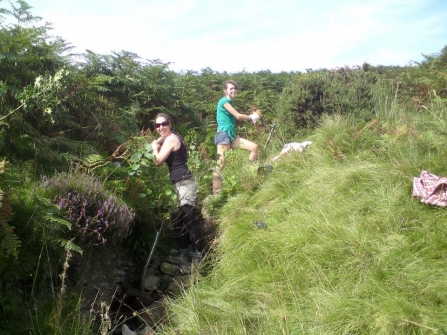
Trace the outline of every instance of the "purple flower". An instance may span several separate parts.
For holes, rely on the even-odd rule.
[[[100,182],[92,176],[83,173],[75,169],[73,169],[68,172],[57,173],[52,177],[43,176],[41,186],[48,195],[59,207],[62,213],[68,221],[72,222],[74,230],[77,231],[81,240],[87,243],[97,243],[98,240],[104,243],[108,240],[104,234],[108,236],[110,241],[119,241],[129,234],[135,216],[133,210],[127,206],[124,202],[104,187]]]

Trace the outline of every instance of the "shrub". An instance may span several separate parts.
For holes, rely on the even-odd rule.
[[[307,73],[295,75],[286,85],[280,96],[277,106],[279,119],[283,125],[282,130],[288,135],[292,136],[297,133],[297,129],[307,128],[312,129],[317,126],[323,114],[338,114],[342,115],[351,114],[355,115],[369,121],[373,117],[372,91],[377,81],[377,75],[376,71],[366,71],[367,67],[362,69],[357,67],[352,68],[346,67],[333,70],[327,70],[311,71]]]
[[[133,210],[128,207],[125,203],[110,192],[94,177],[83,173],[75,169],[73,169],[68,172],[57,173],[51,178],[44,176],[41,187],[45,194],[56,204],[60,207],[62,213],[69,222],[71,222],[81,242],[88,244],[95,243],[103,244],[109,239],[113,242],[117,242],[127,236],[130,232],[134,217]]]

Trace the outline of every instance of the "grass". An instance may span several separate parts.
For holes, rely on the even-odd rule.
[[[425,113],[402,110],[393,99],[380,106],[376,119],[368,123],[357,121],[347,116],[326,117],[320,127],[308,139],[314,142],[304,154],[290,154],[274,165],[272,173],[258,186],[254,176],[247,172],[241,180],[244,186],[218,210],[219,242],[214,257],[214,270],[186,292],[184,296],[168,301],[170,323],[158,332],[165,334],[444,334],[447,330],[447,250],[445,210],[424,205],[412,197],[412,181],[424,169],[439,175],[446,175],[444,133],[428,125],[440,120],[445,123],[446,107],[435,100],[436,106]],[[233,172],[247,170],[247,163],[233,159]],[[268,229],[259,229],[253,224],[259,220],[265,221]]]

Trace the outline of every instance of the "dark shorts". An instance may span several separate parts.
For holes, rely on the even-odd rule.
[[[218,145],[230,145],[235,141],[231,140],[231,139],[226,132],[220,131],[215,135],[214,139],[216,147]]]

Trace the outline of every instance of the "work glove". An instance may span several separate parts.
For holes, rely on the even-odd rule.
[[[252,113],[254,114],[250,114],[249,116],[251,119],[254,125],[260,118],[260,116],[256,114]]]

